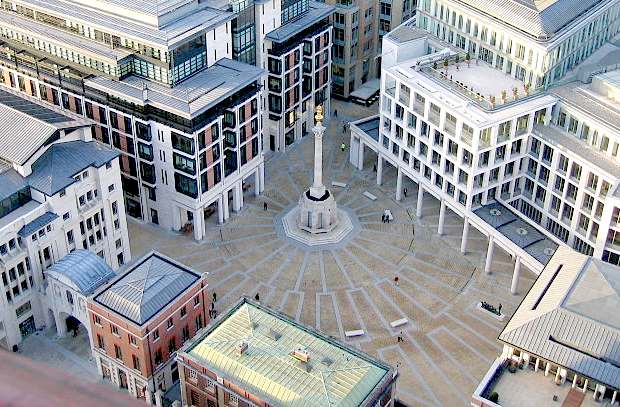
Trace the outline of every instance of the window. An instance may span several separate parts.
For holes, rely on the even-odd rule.
[[[116,325],[111,324],[110,327],[112,333],[117,336],[120,336],[118,328]]]
[[[198,376],[196,370],[188,368],[187,370],[188,374],[188,380],[194,383],[197,383]]]
[[[156,366],[161,365],[163,362],[163,358],[161,349],[157,349],[155,353],[155,362]]]
[[[97,334],[97,345],[99,349],[101,349],[105,351],[105,345],[104,338],[99,334]]]
[[[185,325],[182,330],[182,342],[183,342],[187,341],[190,337],[189,325]]]
[[[180,314],[181,318],[185,317],[187,314],[186,308],[187,307],[183,306],[180,311]]]
[[[173,353],[176,349],[176,340],[174,336],[169,339],[168,347],[168,351],[169,353]]]
[[[199,296],[195,296],[197,297],[194,297],[193,301],[194,305],[194,307],[198,306],[200,304],[200,300]]]
[[[172,144],[173,148],[174,148],[188,154],[194,154],[194,139],[186,137],[182,135],[172,132],[171,134]]]
[[[132,354],[132,358],[133,368],[136,370],[140,370],[140,360],[137,356],[133,355]]]
[[[116,359],[122,360],[122,350],[119,346],[115,344],[114,347],[115,351],[115,355]]]
[[[176,191],[183,194],[191,197],[196,198],[198,194],[197,186],[197,182],[196,180],[175,172],[174,176],[175,182],[175,187]]]
[[[159,335],[159,331],[157,329],[155,330],[154,330],[152,334],[153,340],[153,341],[157,341],[160,337]]]
[[[69,290],[66,290],[66,294],[67,302],[70,304],[74,304],[74,302],[72,294]]]
[[[174,326],[173,319],[172,317],[167,320],[167,329],[169,329],[173,327]]]
[[[136,346],[137,346],[137,338],[134,336],[130,334],[128,334],[128,338],[131,345]]]
[[[102,326],[101,324],[101,320],[99,316],[98,315],[94,315],[94,319],[93,317],[94,323],[98,326]]]

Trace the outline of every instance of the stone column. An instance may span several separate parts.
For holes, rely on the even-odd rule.
[[[260,183],[260,192],[261,194],[264,190],[265,184],[265,170],[264,163],[262,163],[259,165]]]
[[[260,194],[260,171],[258,167],[255,171],[254,176],[254,192],[255,196],[259,196]]]
[[[540,360],[541,359],[537,358],[536,359],[534,370],[536,373],[539,370]]]
[[[224,191],[222,195],[223,219],[224,222],[230,217],[229,210],[228,191]]]
[[[494,246],[494,240],[492,235],[489,235],[489,240],[487,252],[485,266],[485,273],[490,275],[491,271],[491,266],[493,254]]]
[[[416,217],[421,219],[422,215],[423,200],[424,192],[424,188],[421,183],[418,182],[418,192],[416,208]]]
[[[547,376],[548,376],[550,370],[551,364],[550,362],[546,362],[544,375]]]
[[[468,217],[464,217],[464,223],[462,236],[461,247],[460,249],[461,253],[465,254],[466,253],[467,243],[469,228],[469,222]]]
[[[584,385],[581,392],[586,393],[587,390],[588,380],[587,378],[583,378],[585,379],[584,381]]]
[[[326,128],[321,125],[322,115],[319,120],[317,116],[317,123],[313,128],[313,132],[315,136],[314,149],[314,178],[312,187],[310,189],[310,193],[313,197],[320,198],[325,194],[325,188],[322,181],[322,140],[325,129]]]
[[[445,213],[446,208],[445,201],[442,199],[440,203],[440,208],[438,226],[438,233],[439,235],[443,235],[444,231]]]
[[[611,405],[614,405],[615,404],[617,399],[617,395],[618,391],[614,391],[611,399]]]
[[[377,171],[377,181],[376,179],[377,185],[382,185],[382,181],[383,163],[383,159],[379,153],[378,152]]]
[[[193,212],[193,231],[195,240],[199,241],[202,240],[203,236],[203,227],[204,217],[202,209],[196,210],[198,211]]]
[[[362,139],[360,138],[358,150],[358,158],[357,156],[358,162],[358,168],[360,171],[363,170],[364,160],[364,144]]]
[[[223,204],[223,200],[222,196],[220,196],[217,201],[218,219],[218,224],[220,224],[220,225],[224,223],[224,215]]]
[[[240,201],[240,196],[239,185],[238,183],[234,185],[232,189],[233,193],[233,210],[234,212],[238,212],[240,210],[241,206]]]
[[[575,372],[572,384],[572,388],[575,388],[577,383],[578,376]]]
[[[239,193],[239,210],[241,210],[243,208],[244,204],[244,197],[243,184],[243,180],[240,180],[238,185]]]
[[[400,167],[401,166],[398,166],[397,173],[396,196],[396,200],[401,202],[402,196],[402,171]]]
[[[516,256],[515,264],[513,274],[511,286],[511,293],[514,295],[518,294],[517,293],[519,276],[521,264],[520,257]]]

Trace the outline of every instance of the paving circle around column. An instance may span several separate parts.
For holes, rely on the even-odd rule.
[[[274,225],[277,234],[280,239],[303,250],[325,250],[338,249],[344,247],[350,240],[358,235],[361,229],[358,219],[354,211],[347,208],[339,207],[338,210],[339,223],[333,230],[327,233],[317,234],[312,234],[300,229],[298,225],[299,209],[297,204],[293,204],[286,207],[284,210],[274,217]]]

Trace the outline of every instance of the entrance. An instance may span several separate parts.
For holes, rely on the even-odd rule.
[[[119,383],[120,387],[124,389],[128,389],[128,383],[127,376],[125,372],[121,370],[119,370],[118,373],[119,379]]]
[[[172,365],[171,370],[171,374],[172,382],[175,383],[179,380],[179,375],[178,366],[176,362]]]
[[[19,327],[22,337],[24,338],[32,333],[36,331],[36,327],[35,323],[34,318],[35,317],[31,316],[25,320],[21,323],[20,322]]]

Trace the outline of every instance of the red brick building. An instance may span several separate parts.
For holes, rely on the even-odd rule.
[[[397,372],[388,365],[352,347],[299,323],[287,316],[246,298],[242,298],[232,308],[185,345],[177,354],[181,377],[181,393],[183,405],[199,407],[371,407],[393,406]]]
[[[178,349],[208,322],[207,283],[204,276],[159,253],[151,252],[130,266],[127,270],[98,291],[89,301],[88,309],[92,335],[93,352],[100,374],[138,398],[160,405],[162,392],[169,388],[179,377],[175,356]]]

